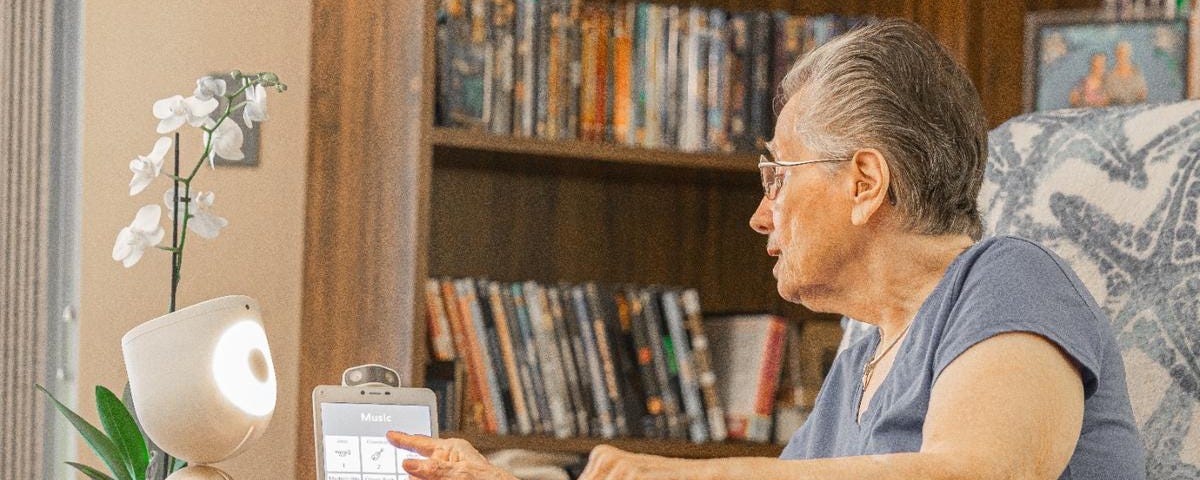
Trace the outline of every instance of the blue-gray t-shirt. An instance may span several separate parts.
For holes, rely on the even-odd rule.
[[[1122,358],[1107,318],[1070,268],[1057,256],[1033,242],[1013,237],[994,237],[978,243],[957,257],[914,317],[905,340],[900,344],[892,367],[874,395],[859,424],[856,420],[863,367],[875,351],[880,338],[873,333],[851,345],[837,357],[806,423],[792,436],[780,459],[809,459],[920,451],[922,444],[922,430],[932,388],[943,369],[971,346],[1004,332],[1031,332],[1052,341],[1071,357],[1081,373],[1084,390],[1084,415],[1080,439],[1061,479],[1145,479],[1145,460],[1128,395]]]

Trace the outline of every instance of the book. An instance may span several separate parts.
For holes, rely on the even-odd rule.
[[[701,397],[700,385],[697,376],[691,350],[691,341],[686,328],[682,302],[678,293],[672,290],[664,290],[661,299],[667,327],[672,339],[673,348],[678,369],[679,385],[690,438],[692,442],[699,443],[709,441],[709,431]]]
[[[773,105],[773,89],[770,83],[772,78],[771,63],[772,56],[771,41],[773,29],[771,15],[767,12],[755,12],[750,16],[748,28],[750,35],[750,73],[747,130],[754,144],[749,150],[760,150],[765,148],[765,144],[771,137],[774,122],[772,109]]]
[[[680,112],[678,140],[678,148],[685,151],[699,151],[705,148],[706,135],[705,131],[707,116],[707,73],[708,54],[707,27],[708,17],[706,9],[691,6],[686,13],[685,27],[681,28],[680,99]]]
[[[710,352],[715,357],[725,359],[714,367],[722,403],[726,409],[727,434],[729,438],[760,442],[770,441],[774,403],[786,336],[786,324],[783,318],[772,315],[741,315],[741,316],[707,318],[703,324],[708,335]]]
[[[549,408],[550,430],[556,437],[566,438],[574,435],[574,418],[569,412],[569,401],[565,376],[563,371],[561,354],[555,334],[552,314],[543,288],[535,282],[530,281],[523,285],[531,323],[534,330],[547,403]]]
[[[681,299],[686,318],[687,329],[690,334],[692,353],[695,362],[697,378],[704,401],[706,417],[712,441],[723,441],[727,437],[724,411],[716,383],[716,375],[713,370],[708,338],[703,322],[703,317],[697,289],[685,289],[681,295]]]
[[[445,306],[441,297],[441,288],[438,281],[434,279],[428,279],[426,282],[425,299],[428,323],[430,347],[434,359],[438,361],[453,361],[456,357],[453,339]]]
[[[708,149],[724,152],[733,151],[733,145],[730,140],[729,123],[731,94],[731,57],[729,53],[729,32],[727,26],[727,14],[721,9],[712,9],[709,13],[708,57],[707,62],[708,69],[707,88],[706,137],[705,144]]]
[[[489,342],[493,335],[489,335],[484,315],[479,303],[475,283],[470,279],[462,279],[455,283],[467,333],[466,337],[475,360],[473,370],[477,377],[482,400],[484,419],[484,430],[490,433],[508,434],[507,423],[504,413],[500,387],[495,374],[495,364]]]
[[[507,381],[506,398],[513,411],[509,417],[517,432],[527,435],[533,432],[525,395],[525,391],[517,361],[518,355],[513,341],[516,330],[510,323],[508,310],[506,310],[500,284],[496,282],[489,282],[487,286],[487,293],[488,305],[495,323],[497,340],[498,340],[503,374]]]
[[[611,416],[614,434],[624,436],[629,434],[627,419],[625,413],[625,407],[619,374],[619,362],[617,358],[616,335],[609,324],[610,310],[599,292],[598,285],[588,282],[585,286],[585,294],[597,349],[603,374],[603,383],[608,399],[608,406],[612,412]]]
[[[450,279],[443,279],[439,281],[442,289],[442,298],[445,304],[454,342],[460,358],[474,373],[465,376],[465,383],[462,412],[459,422],[461,427],[467,429],[482,429],[485,425],[480,371],[476,369],[479,364],[474,351],[467,338],[468,321],[463,319],[461,304],[458,297],[456,282]]]
[[[671,147],[678,146],[680,94],[680,82],[679,78],[680,60],[680,40],[681,34],[686,34],[686,23],[680,14],[680,7],[672,5],[667,7],[664,22],[663,42],[662,53],[665,57],[660,74],[660,80],[662,89],[660,93],[661,125],[661,145]]]
[[[600,354],[600,349],[593,324],[585,290],[582,286],[576,286],[571,289],[572,302],[579,329],[581,341],[585,350],[587,362],[596,419],[596,428],[592,430],[598,433],[601,438],[614,438],[617,433],[613,415],[613,409],[610,402],[604,369]]]
[[[614,351],[614,359],[618,376],[618,384],[621,395],[627,430],[626,436],[644,436],[642,429],[642,420],[646,415],[645,390],[638,368],[632,318],[628,299],[620,288],[602,288],[601,296],[611,308],[606,318]]]
[[[734,151],[752,151],[756,148],[754,135],[750,128],[750,92],[753,81],[752,67],[753,55],[750,44],[750,15],[745,13],[732,14],[729,21],[728,38],[730,48],[729,57],[729,83],[728,104],[729,114],[728,137]]]
[[[571,331],[567,326],[567,309],[563,309],[562,294],[557,287],[549,287],[545,291],[552,319],[555,336],[558,343],[567,395],[569,402],[572,426],[568,428],[572,435],[586,435],[588,431],[588,409],[585,402],[590,401],[590,397],[584,395],[585,390],[580,380],[580,372],[577,365]]]
[[[536,0],[516,0],[516,17],[514,23],[514,36],[515,40],[513,74],[513,135],[519,137],[533,137],[536,132],[536,94],[537,82],[535,54],[537,39],[538,4]]]
[[[488,52],[487,57],[492,67],[490,101],[490,108],[488,116],[491,133],[502,135],[512,134],[514,92],[515,28],[516,7],[515,0],[492,0],[488,25]]]
[[[622,144],[631,144],[634,140],[633,104],[634,44],[634,33],[638,8],[636,4],[631,3],[616,7],[612,21],[611,86],[611,120],[612,141]]]
[[[563,329],[566,333],[577,374],[578,395],[576,407],[576,418],[578,430],[581,435],[589,435],[599,431],[598,420],[593,394],[593,386],[598,385],[592,382],[588,354],[584,344],[584,339],[577,316],[572,293],[574,287],[565,283],[559,283],[558,291],[562,315]]]
[[[664,421],[666,425],[666,437],[671,438],[683,438],[685,434],[685,419],[681,411],[677,381],[673,384],[671,373],[673,362],[673,352],[670,348],[670,341],[663,333],[664,328],[661,311],[659,295],[650,289],[645,289],[640,293],[645,331],[651,354],[658,390],[661,396]]]
[[[538,433],[551,433],[553,429],[550,410],[550,406],[545,385],[545,379],[539,346],[536,340],[536,332],[529,308],[529,298],[524,290],[524,285],[519,283],[513,283],[510,288],[518,323],[524,355],[522,362],[529,378],[529,389],[525,398],[534,400],[527,403],[534,431]]]
[[[488,104],[485,89],[488,79],[485,74],[489,71],[487,59],[486,19],[487,3],[483,0],[445,0],[442,4],[440,15],[442,24],[437,36],[438,57],[442,60],[439,69],[441,76],[440,82],[441,125],[482,130],[488,125],[485,108]]]
[[[643,390],[643,398],[645,403],[644,414],[641,420],[641,430],[644,436],[651,438],[661,438],[666,435],[665,418],[663,414],[663,401],[656,377],[653,355],[647,336],[643,311],[642,298],[639,289],[629,286],[624,290],[624,298],[628,306],[630,326],[635,348],[635,359]]]

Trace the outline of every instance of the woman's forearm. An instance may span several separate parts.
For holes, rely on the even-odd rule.
[[[997,469],[989,467],[985,461],[970,461],[959,455],[943,453],[901,453],[891,454],[808,460],[786,460],[753,457],[698,460],[693,468],[681,469],[682,472],[695,472],[687,478],[694,480],[721,480],[733,478],[744,478],[792,480],[831,480],[871,478],[910,479],[925,479],[994,478]],[[1028,478],[1018,475],[1012,478]]]

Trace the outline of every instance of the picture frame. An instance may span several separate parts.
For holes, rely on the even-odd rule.
[[[1068,108],[1101,107],[1150,102],[1171,102],[1197,97],[1195,17],[1183,16],[1148,15],[1135,18],[1119,18],[1102,10],[1033,12],[1027,15],[1025,33],[1024,112]]]

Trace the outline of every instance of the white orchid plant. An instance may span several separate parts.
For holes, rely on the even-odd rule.
[[[245,74],[235,69],[227,78],[206,76],[198,79],[192,96],[177,95],[156,101],[153,106],[153,114],[159,121],[156,130],[158,134],[175,133],[174,138],[163,136],[158,139],[148,155],[140,155],[130,161],[129,168],[133,175],[128,186],[131,197],[142,192],[161,176],[170,178],[174,184],[162,195],[168,217],[172,222],[171,243],[169,247],[160,245],[167,233],[160,223],[163,208],[156,203],[145,205],[138,210],[131,224],[119,231],[111,257],[128,268],[136,264],[148,249],[154,247],[172,253],[172,278],[169,311],[176,311],[175,302],[184,252],[189,230],[205,239],[214,239],[229,222],[213,211],[215,196],[211,191],[192,191],[193,181],[206,160],[214,169],[216,156],[229,161],[243,161],[244,133],[239,125],[228,119],[240,110],[245,127],[253,128],[254,123],[267,120],[267,89],[272,88],[281,93],[287,88],[274,73]],[[190,172],[184,177],[179,170],[179,129],[186,124],[202,130],[204,150]],[[174,173],[163,173],[165,156],[174,144]]]

